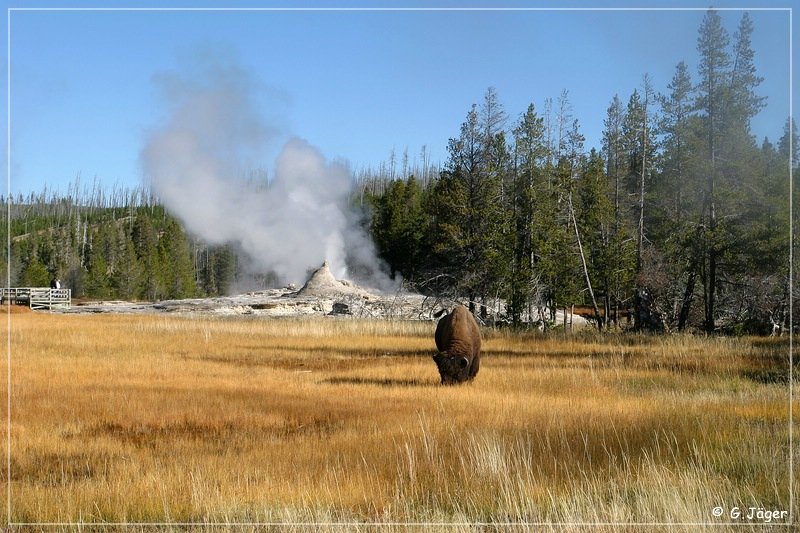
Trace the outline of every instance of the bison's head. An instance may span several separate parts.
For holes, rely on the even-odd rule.
[[[469,372],[470,362],[467,357],[459,356],[450,356],[445,352],[436,354],[433,358],[438,368],[441,378],[442,385],[448,385],[462,383],[469,380]]]

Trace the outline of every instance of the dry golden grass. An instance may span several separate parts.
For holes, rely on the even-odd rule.
[[[789,510],[787,344],[781,340],[626,336],[547,337],[487,331],[483,366],[474,384],[441,388],[432,355],[434,324],[327,319],[283,320],[191,318],[166,316],[83,316],[29,313],[11,316],[11,514],[3,519],[12,522],[194,522],[203,524],[352,522],[360,524],[413,523],[728,523],[732,507]],[[710,513],[721,505],[727,514],[718,520]]]

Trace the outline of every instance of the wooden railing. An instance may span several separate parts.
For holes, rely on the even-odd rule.
[[[71,306],[71,289],[58,289],[35,287],[21,287],[19,288],[0,288],[0,302],[3,304],[11,303],[12,304],[27,305],[32,309],[69,309]]]

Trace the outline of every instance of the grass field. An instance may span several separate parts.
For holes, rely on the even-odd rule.
[[[473,384],[441,388],[433,360],[433,323],[326,319],[278,320],[20,313],[11,316],[11,516],[3,504],[3,521],[38,522],[359,523],[656,523],[783,523],[790,508],[787,341],[779,339],[573,335],[569,337],[486,331],[481,371]],[[724,510],[720,519],[711,515],[717,506]]]

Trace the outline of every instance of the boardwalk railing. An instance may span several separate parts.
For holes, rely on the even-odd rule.
[[[32,309],[69,309],[71,306],[71,289],[57,289],[34,287],[23,287],[19,288],[0,288],[0,300],[3,304],[10,303],[14,304],[27,305]]]

